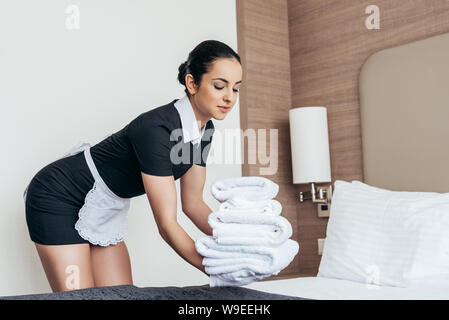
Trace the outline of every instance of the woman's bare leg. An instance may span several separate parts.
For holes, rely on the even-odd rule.
[[[38,253],[51,288],[55,292],[66,291],[86,288],[94,286],[94,279],[92,271],[90,247],[88,243],[82,244],[58,245],[44,245],[35,243]]]
[[[130,260],[127,248],[125,242],[123,241],[115,245],[111,245],[104,247],[95,245],[91,245],[91,252],[92,270],[93,270],[95,286],[108,286],[128,284],[132,285],[133,284]]]

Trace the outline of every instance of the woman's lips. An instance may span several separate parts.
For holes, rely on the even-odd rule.
[[[231,108],[232,107],[218,106],[219,109],[223,112],[228,112]]]

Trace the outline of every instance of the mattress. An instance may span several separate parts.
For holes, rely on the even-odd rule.
[[[320,277],[301,277],[296,278],[255,282],[251,284],[243,286],[244,287],[270,293],[311,299],[328,300],[449,300],[449,287],[445,286],[440,287],[420,286],[409,288],[371,285],[347,280],[335,279]]]
[[[225,287],[211,288],[207,285],[186,287],[156,287],[140,288],[130,285],[103,287],[98,287],[62,292],[42,294],[10,296],[0,297],[0,300],[179,300],[232,300],[236,299],[245,300],[300,300],[307,299],[332,300],[449,300],[449,287],[427,287],[405,288],[369,285],[352,281],[326,278],[322,277],[302,277],[282,280],[261,281],[240,287]]]

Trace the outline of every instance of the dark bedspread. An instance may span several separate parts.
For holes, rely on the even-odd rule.
[[[176,287],[172,286],[166,287],[138,287],[131,285],[121,285],[117,286],[96,287],[84,289],[53,293],[9,296],[0,297],[0,300],[304,300],[306,299],[296,297],[266,293],[261,291],[240,287],[209,287],[209,285],[198,286]]]

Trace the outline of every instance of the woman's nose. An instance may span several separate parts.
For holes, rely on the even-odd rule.
[[[230,103],[232,100],[232,89],[230,90],[226,90],[226,92],[223,98],[226,103]]]

